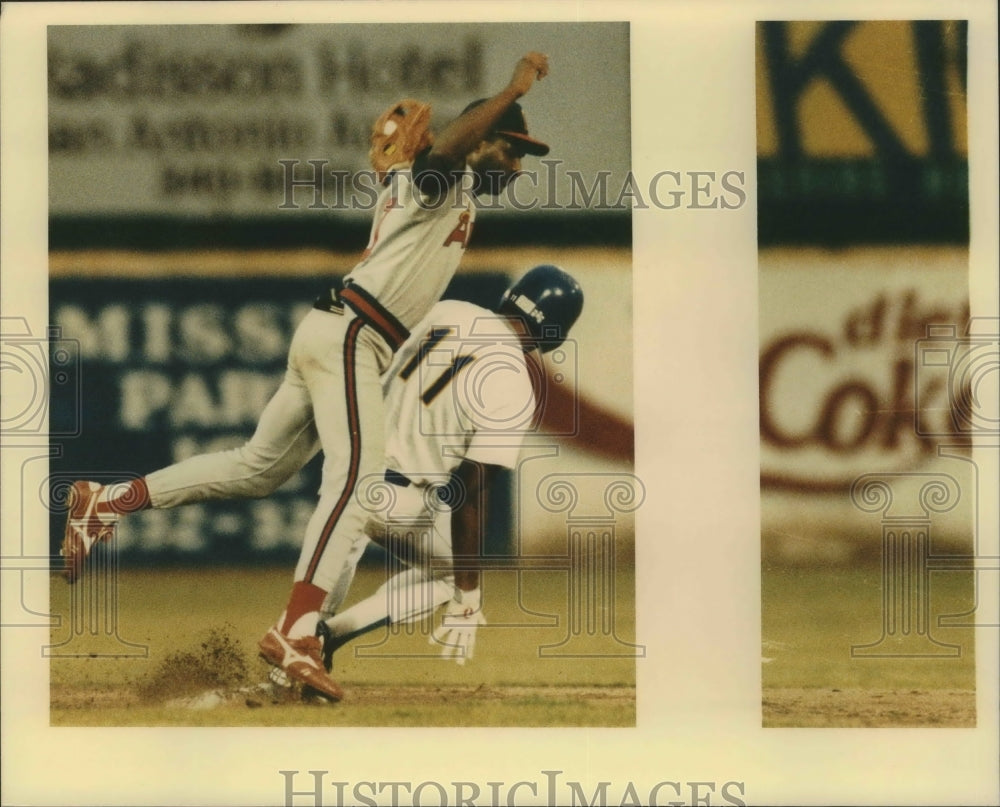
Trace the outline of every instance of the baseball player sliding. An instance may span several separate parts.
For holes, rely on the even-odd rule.
[[[487,494],[500,468],[515,468],[524,436],[537,425],[536,386],[543,383],[543,370],[533,352],[545,353],[561,345],[583,309],[583,292],[574,278],[556,266],[543,265],[532,268],[505,292],[493,312],[464,301],[440,301],[396,355],[384,379],[387,419],[387,453],[382,495],[367,498],[378,502],[366,524],[366,533],[409,568],[390,578],[377,592],[343,612],[335,613],[342,603],[364,546],[360,544],[324,605],[325,620],[319,623],[327,670],[335,650],[363,633],[392,623],[416,621],[448,602],[444,619],[431,638],[461,664],[473,655],[476,628],[485,623],[476,563],[485,526]],[[440,495],[454,473],[457,483],[445,505]]]
[[[549,72],[546,56],[531,52],[518,61],[508,85],[496,95],[471,104],[434,139],[428,128],[430,108],[411,99],[394,105],[375,122],[369,156],[382,182],[369,242],[360,262],[347,274],[343,290],[327,294],[303,320],[292,337],[285,379],[266,407],[250,442],[240,450],[198,456],[119,487],[78,481],[72,486],[63,549],[67,579],[77,580],[93,542],[109,538],[119,514],[151,507],[170,507],[211,498],[258,495],[300,461],[297,452],[311,450],[317,436],[324,453],[319,502],[307,526],[290,596],[282,614],[259,642],[260,655],[291,677],[335,701],[343,697],[339,685],[325,672],[315,631],[323,603],[363,538],[367,513],[355,493],[359,481],[384,470],[384,411],[380,378],[409,334],[440,297],[456,269],[469,239],[475,214],[472,195],[498,195],[517,174],[524,154],[546,155],[548,147],[529,136],[517,100]]]

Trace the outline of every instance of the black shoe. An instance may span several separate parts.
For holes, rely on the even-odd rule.
[[[320,620],[317,624],[316,631],[316,635],[320,640],[322,647],[322,660],[325,668],[328,673],[332,671],[333,655],[336,648],[335,639],[328,625],[324,620]]]
[[[316,632],[316,637],[320,640],[322,660],[324,667],[328,673],[332,670],[333,654],[335,650],[335,643],[333,635],[325,621],[321,620],[317,623]],[[323,693],[308,684],[302,687],[302,701],[318,703],[333,702]]]

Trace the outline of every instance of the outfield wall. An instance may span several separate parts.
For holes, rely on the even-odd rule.
[[[344,24],[333,9],[330,24],[268,25],[51,26],[48,30],[50,213],[55,217],[157,215],[243,219],[274,215],[322,222],[332,212],[341,218],[368,223],[375,196],[367,153],[372,122],[391,104],[410,96],[432,105],[431,129],[438,131],[471,101],[503,89],[524,49],[524,27],[518,23],[390,24]],[[530,132],[553,147],[547,162],[526,161],[524,168],[541,172],[535,180],[519,182],[517,202],[537,215],[555,215],[575,197],[570,170],[585,178],[587,189],[603,173],[614,200],[629,170],[629,24],[624,22],[532,23],[531,47],[553,56],[560,78],[552,96],[544,84],[522,100]],[[581,109],[589,110],[587,137],[569,132]],[[323,187],[285,184],[323,177]],[[498,216],[517,215],[509,205]]]
[[[766,551],[789,560],[835,560],[850,557],[855,551],[878,552],[884,513],[868,511],[851,486],[868,473],[884,478],[938,480],[961,493],[951,506],[933,514],[933,535],[947,544],[967,544],[970,539],[975,487],[967,425],[963,422],[959,405],[977,379],[971,374],[962,375],[963,344],[969,322],[967,249],[957,246],[915,247],[884,246],[828,250],[813,248],[775,248],[762,251],[759,258],[760,322],[760,390],[762,525]],[[910,508],[914,517],[923,512],[918,495],[909,503],[900,489],[894,519]]]
[[[49,412],[53,443],[60,448],[51,462],[54,485],[73,478],[118,479],[147,472],[195,454],[238,446],[251,435],[261,410],[282,378],[289,341],[297,323],[334,274],[328,268],[348,265],[351,256],[316,252],[194,252],[154,253],[83,250],[54,252],[51,257],[50,320],[61,332],[57,345],[70,355],[68,381],[54,387]],[[514,276],[540,262],[558,262],[579,279],[587,295],[584,311],[556,365],[549,354],[550,383],[574,392],[580,402],[630,425],[632,416],[631,261],[628,249],[576,249],[521,246],[506,250],[474,250],[445,295],[491,306]],[[124,561],[239,562],[293,559],[315,500],[320,471],[316,460],[272,496],[262,501],[197,504],[172,511],[148,511],[124,520],[119,537]],[[524,471],[494,503],[486,548],[495,554],[509,551],[516,531],[522,552],[544,551],[566,540],[567,514],[551,504],[544,491],[557,474],[619,475],[630,471],[630,456],[585,447],[578,422],[555,438],[541,433],[529,438]],[[621,534],[629,544],[633,535],[631,513],[619,520]],[[61,533],[58,507],[51,526],[54,544]]]
[[[969,411],[974,411],[982,378],[970,359],[969,329],[995,329],[995,324],[970,322],[969,271],[969,187],[967,89],[967,24],[960,20],[758,22],[756,29],[757,174],[762,539],[766,559],[822,564],[880,552],[883,526],[906,518],[929,525],[934,550],[943,543],[968,549],[973,539],[977,492],[971,459]],[[877,477],[896,497],[881,501],[873,487],[863,496],[858,486]]]

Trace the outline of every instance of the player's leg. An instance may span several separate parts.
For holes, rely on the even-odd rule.
[[[307,389],[296,371],[289,370],[284,381],[265,407],[253,436],[243,446],[230,450],[197,455],[149,474],[146,478],[151,507],[168,508],[201,501],[232,498],[259,498],[269,495],[303,467],[319,450],[319,442]]]
[[[312,399],[316,426],[325,455],[319,503],[308,524],[288,604],[275,625],[260,643],[261,653],[269,662],[282,666],[290,677],[312,686],[336,700],[341,696],[339,688],[322,670],[315,631],[323,601],[335,585],[364,537],[365,510],[354,494],[360,478],[382,472],[384,441],[383,405],[380,375],[392,357],[383,339],[353,316],[311,311],[296,334],[290,359],[301,373]],[[286,663],[288,659],[309,657],[295,668]]]
[[[415,622],[432,614],[438,607],[451,599],[454,591],[449,525],[450,512],[432,513],[425,511],[415,520],[400,519],[382,527],[376,534],[379,543],[386,548],[389,578],[376,592],[340,613],[330,615],[324,612],[324,658],[328,669],[333,652],[352,640],[371,631],[390,625]]]
[[[311,607],[304,612],[293,603],[286,616],[285,628],[291,636],[313,634],[323,600],[333,588],[358,544],[365,541],[364,528],[367,512],[355,493],[361,480],[382,473],[384,446],[383,406],[380,373],[388,357],[381,357],[372,343],[381,339],[359,319],[329,316],[333,326],[346,322],[340,345],[317,356],[314,351],[301,367],[313,403],[317,427],[324,453],[319,502],[308,524],[294,578],[297,589],[310,588]],[[307,612],[312,622],[297,624]]]
[[[433,613],[438,607],[451,599],[454,592],[453,578],[449,575],[437,575],[429,578],[424,571],[417,569],[408,569],[397,574],[382,584],[374,594],[324,621],[334,640],[334,650],[355,638],[383,626],[416,622]]]
[[[82,481],[75,482],[68,491],[67,521],[62,547],[65,577],[72,583],[80,577],[87,556],[94,543],[112,538],[119,516],[153,507],[166,508],[213,499],[265,496],[275,490],[303,466],[318,451],[318,439],[307,391],[297,372],[289,369],[285,379],[265,408],[252,438],[241,448],[195,456],[131,481],[104,485]]]

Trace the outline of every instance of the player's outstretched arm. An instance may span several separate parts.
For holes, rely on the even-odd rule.
[[[498,466],[466,460],[457,468],[456,475],[464,490],[463,504],[454,510],[451,518],[452,552],[457,568],[455,574],[455,583],[457,588],[468,591],[478,588],[480,581],[479,571],[473,568],[481,550],[481,538],[487,519],[485,499],[498,470]]]
[[[456,473],[464,489],[463,503],[452,512],[452,552],[456,568],[454,596],[447,606],[440,625],[433,632],[431,642],[442,645],[442,656],[454,658],[460,666],[473,657],[477,627],[486,624],[481,601],[480,575],[476,562],[480,552],[480,540],[486,521],[485,492],[489,490],[497,470],[497,466],[464,460]]]
[[[530,52],[520,59],[507,86],[495,95],[464,113],[447,125],[436,138],[433,147],[416,161],[413,175],[418,179],[425,172],[434,172],[446,176],[464,167],[466,158],[490,132],[497,121],[510,105],[530,90],[534,83],[547,75],[549,70],[547,57],[542,53]]]

